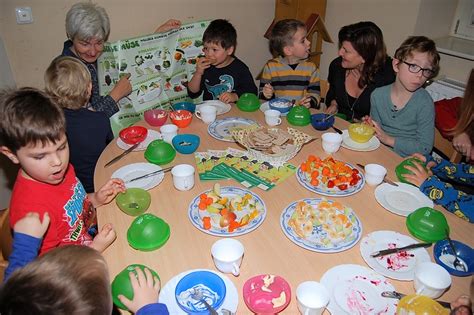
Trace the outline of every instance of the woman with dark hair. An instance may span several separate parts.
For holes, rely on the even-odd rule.
[[[387,56],[384,42],[382,32],[378,26],[372,22],[368,21],[364,21],[342,27],[338,34],[339,42],[339,48],[338,55],[340,56],[332,61],[329,68],[328,81],[330,86],[326,98],[326,103],[328,107],[325,112],[329,114],[338,112],[343,115],[349,120],[359,120],[370,113],[370,95],[375,88],[393,83],[395,79],[391,58]]]

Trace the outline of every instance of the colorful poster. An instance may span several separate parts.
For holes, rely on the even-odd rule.
[[[128,126],[143,118],[143,112],[148,109],[157,108],[167,109],[174,103],[182,101],[190,101],[187,95],[187,83],[195,72],[196,59],[203,56],[202,36],[210,21],[202,21],[184,25],[181,28],[164,33],[157,33],[135,38],[105,44],[103,53],[98,60],[98,75],[101,95],[107,95],[122,76],[129,75],[132,86],[132,93],[118,101],[120,111],[111,117],[112,130],[116,136],[123,127]]]

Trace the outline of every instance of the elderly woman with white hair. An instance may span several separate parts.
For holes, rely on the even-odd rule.
[[[69,56],[80,59],[87,67],[92,77],[92,91],[90,101],[91,106],[94,110],[104,112],[109,118],[119,110],[117,101],[126,96],[130,93],[132,88],[129,79],[125,76],[121,78],[107,96],[101,96],[99,92],[99,87],[97,71],[97,60],[102,53],[104,48],[104,44],[108,39],[110,32],[110,25],[109,18],[104,8],[89,2],[75,3],[68,12],[66,18],[66,32],[69,39],[64,43],[64,47],[61,56]],[[155,32],[164,32],[181,26],[181,21],[171,19],[166,22],[155,30]]]

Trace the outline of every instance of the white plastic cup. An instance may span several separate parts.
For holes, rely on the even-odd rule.
[[[194,185],[195,179],[194,181],[194,176],[195,170],[193,166],[188,164],[178,164],[172,168],[171,172],[172,174],[174,187],[178,190],[182,191],[186,191],[191,189]]]
[[[424,262],[416,265],[414,275],[414,287],[417,294],[427,296],[431,298],[436,299],[440,297],[450,286],[452,281],[450,276],[448,272],[444,268],[437,264],[432,262]]]
[[[164,141],[171,144],[172,143],[172,139],[176,136],[178,132],[178,128],[176,125],[172,124],[166,124],[161,127],[160,128],[160,132]]]
[[[202,105],[196,110],[195,115],[204,122],[204,123],[209,124],[215,121],[217,114],[217,109],[215,106],[207,105]]]
[[[325,309],[328,304],[330,299],[330,295],[326,287],[320,283],[315,281],[306,281],[298,285],[296,292],[296,296],[298,304],[298,309],[302,315],[320,315]]]
[[[244,246],[239,240],[228,238],[217,240],[212,246],[211,252],[213,259],[215,265],[218,270],[224,273],[231,273],[235,276],[238,276],[240,273],[240,266],[243,258],[244,250]]]
[[[365,169],[365,177],[367,184],[375,186],[381,184],[387,172],[387,169],[381,165],[377,164],[367,164],[364,169]]]
[[[341,135],[337,133],[333,133],[329,132],[330,133],[324,133],[322,136],[322,146],[324,151],[329,154],[334,153],[338,151],[341,145],[342,141],[342,137]]]
[[[277,110],[269,109],[264,112],[265,118],[267,125],[272,126],[280,125],[282,121],[280,117],[281,116],[281,112]]]

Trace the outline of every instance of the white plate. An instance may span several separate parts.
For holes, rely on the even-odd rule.
[[[414,211],[422,207],[433,207],[433,201],[427,197],[415,186],[399,182],[397,181],[398,187],[385,183],[377,187],[375,191],[375,198],[380,205],[392,213],[403,216],[407,216]]]
[[[151,173],[158,170],[163,169],[159,166],[154,164],[148,163],[133,163],[125,166],[117,170],[112,174],[112,178],[119,178],[125,181],[144,175]],[[156,175],[134,181],[133,182],[125,183],[127,189],[130,188],[141,188],[147,190],[151,189],[155,187],[161,183],[164,177],[164,173],[161,172]]]
[[[269,101],[262,103],[260,107],[260,109],[262,112],[266,112],[265,111],[270,109],[269,105]],[[283,113],[281,113],[281,116],[286,116],[289,112],[290,111]]]
[[[417,243],[418,241],[408,236],[392,231],[376,231],[369,234],[363,238],[360,244],[360,251],[363,258],[368,265],[375,271],[387,277],[398,280],[406,281],[410,281],[414,279],[414,269],[416,264],[423,262],[427,262],[431,261],[429,254],[425,248],[419,248],[374,258],[369,255],[377,251],[392,248],[398,248]]]
[[[179,306],[176,300],[175,294],[175,290],[176,286],[181,279],[188,274],[197,271],[208,271],[213,273],[217,275],[224,281],[226,288],[226,295],[223,303],[221,307],[216,311],[218,311],[224,308],[231,311],[235,313],[237,309],[239,299],[238,298],[238,293],[237,289],[234,284],[230,281],[228,277],[220,273],[216,272],[212,270],[202,269],[196,269],[183,272],[177,275],[167,282],[164,287],[162,287],[159,297],[159,302],[166,304],[167,307],[170,314],[186,314]]]
[[[144,151],[151,142],[158,139],[162,139],[160,132],[150,129],[148,129],[147,137],[145,139],[139,146],[132,151]],[[118,137],[116,143],[118,147],[124,150],[126,150],[132,146],[132,145],[127,144],[120,139],[120,137]]]
[[[394,291],[395,289],[385,277],[363,266],[352,264],[342,264],[334,267],[328,270],[322,277],[320,281],[327,288],[331,295],[330,301],[327,308],[331,313],[336,315],[347,314],[396,314],[397,299],[380,297],[383,291]]]
[[[343,132],[342,136],[343,138],[342,147],[346,148],[350,150],[359,151],[372,151],[377,149],[380,145],[381,144],[379,140],[376,136],[373,136],[368,142],[364,143],[359,143],[352,140],[349,135],[347,130],[346,128]]]
[[[226,113],[230,111],[231,109],[231,105],[229,104],[227,104],[217,100],[208,100],[210,101],[205,101],[202,103],[198,105],[196,105],[196,110],[198,110],[201,106],[206,105],[208,105],[216,107],[217,111],[217,115],[221,115]]]
[[[239,117],[229,117],[213,121],[208,127],[208,133],[214,138],[218,140],[229,142],[235,142],[230,132],[233,128],[245,127],[254,125],[258,127],[258,123],[250,119],[243,118]]]

